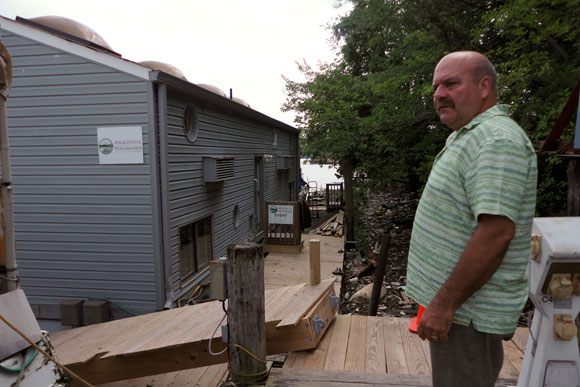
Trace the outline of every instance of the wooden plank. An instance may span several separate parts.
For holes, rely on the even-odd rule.
[[[197,386],[206,386],[208,387],[219,386],[221,381],[227,373],[227,369],[228,365],[226,364],[219,364],[207,367],[206,372],[202,376],[196,383]]]
[[[512,339],[513,342],[519,349],[521,351],[525,354],[525,352],[529,336],[529,329],[526,327],[518,327],[516,330]]]
[[[403,344],[399,328],[398,318],[394,317],[384,317],[383,321],[386,358],[386,372],[400,374],[408,374],[409,372]]]
[[[366,316],[354,315],[353,314],[351,322],[346,355],[344,370],[358,372],[364,372],[366,367],[366,346],[365,344],[367,340],[367,320]]]
[[[365,339],[366,344],[365,349],[366,356],[365,367],[365,372],[382,373],[386,372],[385,348],[385,344],[383,328],[383,318],[379,317],[367,317],[367,336]]]
[[[306,285],[303,283],[292,286],[284,287],[284,291],[279,294],[276,300],[271,302],[267,301],[270,307],[266,308],[265,315],[265,319],[266,323],[273,321],[281,321],[289,312],[287,309],[287,304],[297,292],[298,292]]]
[[[423,387],[432,386],[431,377],[423,375],[407,375],[380,373],[360,373],[344,371],[329,371],[298,369],[277,368],[271,370],[269,378],[266,387],[299,387],[306,386],[329,387],[353,387],[358,385],[371,386],[406,387]]]
[[[410,374],[425,375],[430,375],[430,371],[427,362],[419,337],[408,330],[408,319],[398,321],[401,338],[405,352],[405,356],[407,360],[408,369]]]
[[[503,341],[504,359],[504,365],[507,358],[513,369],[510,375],[502,376],[508,378],[517,378],[523,362],[524,353],[511,341]]]
[[[423,348],[430,372],[432,373],[432,364],[430,352],[430,342],[427,340],[421,340],[421,343]]]
[[[296,355],[293,365],[286,368],[294,368],[317,369],[323,369],[332,338],[335,326],[332,322],[316,349],[292,353]]]
[[[328,352],[324,366],[324,370],[331,370],[335,371],[340,370],[344,370],[345,360],[351,321],[353,316],[347,315],[337,315],[333,325],[335,325]]]
[[[22,289],[17,289],[0,295],[0,314],[9,322],[21,331],[34,342],[38,342],[42,337],[41,331],[37,321]],[[2,343],[0,347],[0,359],[4,359],[30,346],[26,340],[4,322],[0,320],[0,336]]]
[[[319,301],[323,294],[333,287],[334,280],[336,279],[332,278],[321,281],[319,284],[313,285],[307,284],[295,294],[290,302],[286,304],[286,308],[289,312],[278,325],[278,327],[290,325],[296,326],[312,307],[315,304]]]

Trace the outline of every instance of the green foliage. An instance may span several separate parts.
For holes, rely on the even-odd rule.
[[[343,56],[338,63],[323,66],[317,73],[305,64],[299,66],[307,81],[299,84],[286,79],[288,99],[284,109],[297,111],[297,124],[302,130],[303,149],[308,154],[340,163],[347,159],[352,161],[357,176],[371,186],[381,187],[393,181],[403,181],[418,190],[425,184],[434,157],[442,147],[450,130],[440,124],[432,105],[431,81],[433,69],[443,55],[458,50],[476,50],[488,56],[498,71],[499,100],[510,105],[510,113],[526,131],[536,147],[547,136],[580,76],[580,0],[464,0],[457,2],[438,0],[352,0],[354,9],[332,27],[334,38]],[[538,214],[543,215],[557,215],[565,211],[566,163],[560,159],[541,156],[538,196]],[[564,133],[563,138],[571,138],[573,131],[573,122]]]

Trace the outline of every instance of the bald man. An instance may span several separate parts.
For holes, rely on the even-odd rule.
[[[527,279],[526,272],[536,197],[537,166],[534,149],[526,134],[508,115],[507,106],[497,104],[496,72],[489,60],[480,53],[466,51],[452,53],[442,58],[435,69],[433,79],[434,105],[441,122],[453,130],[443,149],[436,157],[415,216],[408,260],[407,294],[426,308],[417,329],[421,339],[430,341],[434,386],[494,386],[503,363],[502,340],[513,336],[521,312],[527,300]]]

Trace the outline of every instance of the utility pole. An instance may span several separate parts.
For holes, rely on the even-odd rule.
[[[11,180],[10,153],[9,148],[8,133],[6,111],[6,103],[11,84],[12,74],[12,69],[11,58],[6,48],[0,40],[0,142],[1,182],[0,199],[1,209],[0,216],[1,220],[0,239],[0,293],[18,289],[18,282],[17,267],[15,257],[15,248],[13,222],[13,202]]]

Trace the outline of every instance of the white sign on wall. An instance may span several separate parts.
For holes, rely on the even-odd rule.
[[[127,126],[125,127],[97,127],[99,164],[141,164],[144,162],[143,153],[142,126]]]
[[[269,204],[268,207],[268,224],[288,224],[293,225],[293,205],[277,205]]]

